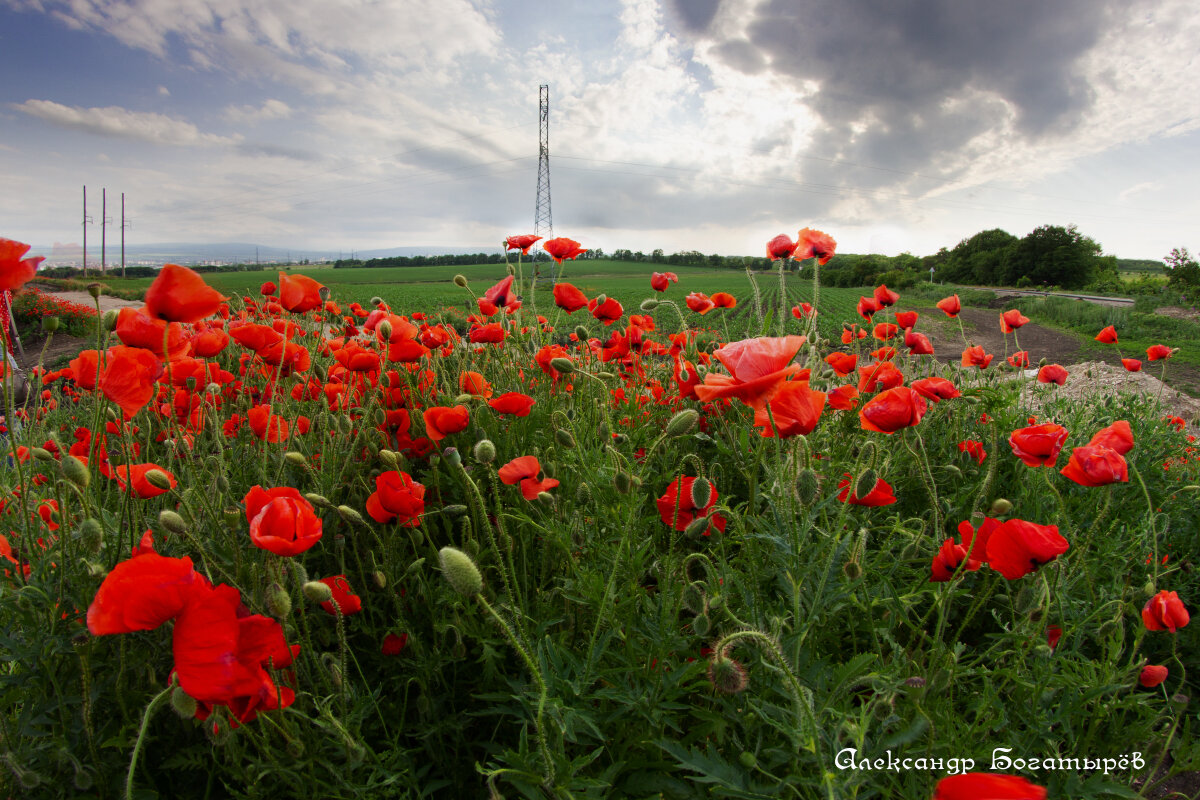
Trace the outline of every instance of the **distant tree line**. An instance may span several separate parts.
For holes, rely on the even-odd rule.
[[[85,273],[81,268],[63,266],[42,268],[37,271],[39,277],[72,279],[79,278],[113,278],[122,276],[122,270],[119,265],[115,266],[110,264],[104,272],[92,267]],[[188,267],[198,273],[219,273],[268,270],[279,268],[284,265],[249,263],[251,264],[213,265],[194,265]],[[125,278],[152,278],[157,276],[161,268],[157,266],[140,266],[126,266],[123,273]]]
[[[375,268],[398,267],[447,266],[461,266],[483,264],[496,264],[505,262],[505,255],[501,253],[477,253],[473,254],[460,254],[397,256],[368,259],[340,259],[333,262],[334,268]],[[579,256],[579,260],[593,260],[609,258],[601,248],[594,248]],[[550,256],[540,249],[534,249],[529,255],[520,257],[525,261],[550,261]],[[517,259],[518,251],[513,251],[508,254],[508,260],[513,261]]]

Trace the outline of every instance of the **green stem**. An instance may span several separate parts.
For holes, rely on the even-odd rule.
[[[126,780],[125,793],[125,800],[133,800],[134,776],[138,760],[145,743],[146,734],[153,714],[158,708],[169,696],[174,689],[174,685],[170,685],[153,698],[146,708],[132,754]]]

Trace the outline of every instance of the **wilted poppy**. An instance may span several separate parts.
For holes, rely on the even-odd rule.
[[[926,400],[918,393],[909,387],[900,386],[882,392],[866,404],[859,413],[861,427],[866,430],[890,434],[907,427],[914,426],[919,423],[927,408]]]
[[[369,496],[366,502],[366,509],[369,515],[378,522],[385,523],[396,521],[402,526],[415,527],[420,523],[424,510],[425,486],[413,480],[407,472],[392,470],[381,473],[375,478],[376,491]]]
[[[1185,627],[1190,622],[1190,616],[1186,608],[1176,592],[1161,590],[1147,602],[1142,611],[1142,617],[1146,628],[1151,631],[1168,630],[1173,633],[1179,628]]]
[[[1034,571],[1037,567],[1054,559],[1069,549],[1069,542],[1058,533],[1058,527],[1053,525],[1042,525],[1018,519],[1011,519],[1004,522],[987,539],[987,561],[992,568],[998,571],[1008,580],[1015,580]]]
[[[297,489],[290,487],[278,487],[265,489],[255,484],[244,497],[251,541],[255,545],[276,555],[286,557],[295,556],[308,550],[322,538],[323,524],[312,505]]]
[[[1173,356],[1175,350],[1164,345],[1157,344],[1147,348],[1147,360],[1154,361],[1168,359]]]
[[[191,269],[173,264],[165,264],[145,293],[145,307],[152,318],[185,323],[193,323],[217,313],[221,303],[227,299],[206,283],[200,275]]]
[[[532,245],[544,237],[529,234],[506,237],[505,244],[507,250],[519,249],[522,255],[528,255],[529,250]]]
[[[1068,436],[1068,429],[1053,423],[1047,423],[1015,430],[1010,436],[1009,443],[1013,452],[1022,462],[1031,467],[1053,467]]]
[[[1046,789],[1031,783],[1022,776],[984,773],[964,773],[943,778],[936,784],[932,800],[1045,800],[1047,793]]]

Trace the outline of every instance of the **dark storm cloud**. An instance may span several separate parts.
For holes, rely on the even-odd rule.
[[[1006,0],[999,2],[967,0],[768,0],[758,6],[743,32],[722,41],[719,28],[706,34],[717,43],[713,54],[728,66],[750,75],[766,71],[793,79],[799,87],[812,80],[819,89],[807,102],[822,122],[809,152],[848,162],[883,165],[902,171],[947,175],[945,162],[975,137],[1014,114],[1016,134],[1030,140],[1050,138],[1073,130],[1093,103],[1093,91],[1079,71],[1081,58],[1093,48],[1122,5],[1114,0]],[[851,182],[858,187],[882,186],[900,181],[904,176],[843,165],[806,164],[805,179]]]
[[[707,29],[720,5],[720,0],[669,0],[671,10],[675,13],[686,28],[694,32],[701,32]]]

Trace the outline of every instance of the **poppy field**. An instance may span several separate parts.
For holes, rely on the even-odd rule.
[[[954,364],[934,360],[928,316],[954,322],[962,307],[954,295],[919,313],[885,285],[848,297],[820,287],[820,268],[837,247],[831,236],[807,229],[766,244],[777,272],[703,288],[672,272],[574,281],[582,244],[563,237],[540,243],[560,270],[553,285],[535,282],[524,259],[538,237],[510,236],[511,264],[497,276],[464,272],[429,289],[458,298],[450,311],[431,294],[343,296],[310,276],[284,273],[247,293],[170,264],[148,286],[143,307],[101,314],[94,345],[61,369],[35,369],[29,403],[15,406],[13,373],[5,371],[0,449],[0,795],[8,797],[367,797],[900,798],[933,800],[1149,797],[1165,779],[1200,768],[1195,676],[1200,478],[1192,422],[1167,414],[1153,396],[1087,401],[1055,393],[1060,384],[1088,379],[1021,349],[1019,307],[996,313],[1010,348],[989,354],[961,327]],[[18,289],[37,273],[24,244],[0,239],[0,289]],[[1159,367],[1176,352],[1169,340],[1125,357]],[[1105,326],[1095,342],[1119,348],[1121,330]]]

